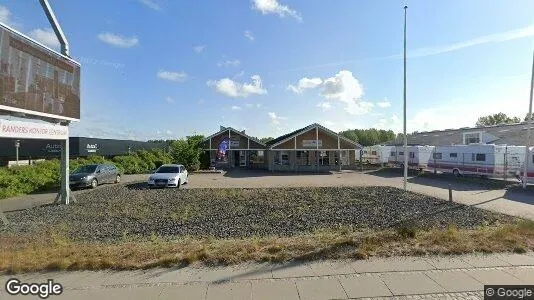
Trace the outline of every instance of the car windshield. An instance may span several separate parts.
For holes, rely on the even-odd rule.
[[[92,173],[96,171],[97,165],[84,165],[86,166],[82,166],[76,169],[73,173]]]
[[[156,172],[157,173],[179,173],[179,167],[167,166],[162,166],[164,167],[160,167]]]

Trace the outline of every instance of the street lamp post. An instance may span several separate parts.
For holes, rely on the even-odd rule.
[[[15,142],[16,160],[16,164],[18,167],[19,163],[19,152],[20,144],[20,140],[16,140]]]
[[[534,49],[533,52],[533,57],[531,79],[530,91],[529,104],[529,112],[526,119],[527,123],[527,132],[525,161],[524,165],[523,176],[523,188],[526,189],[528,178],[528,167],[530,160],[530,151],[531,140],[530,142],[531,136],[532,117],[533,101],[534,79]]]
[[[407,6],[404,6],[404,52],[403,57],[404,69],[404,73],[403,96],[403,107],[404,105],[403,115],[404,123],[403,121],[404,144],[404,176],[403,185],[405,192],[407,189],[408,161],[407,142],[406,117],[406,27],[407,21],[406,23],[407,15]]]

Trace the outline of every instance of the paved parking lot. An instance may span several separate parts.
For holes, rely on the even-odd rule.
[[[273,173],[265,171],[238,170],[225,173],[190,174],[189,183],[182,188],[226,188],[231,187],[246,188],[298,187],[307,186],[390,186],[402,188],[403,180],[401,172],[397,170],[383,171],[347,171],[328,173]],[[524,191],[518,188],[508,189],[489,189],[481,185],[472,183],[465,183],[437,178],[417,177],[409,177],[408,189],[412,191],[444,199],[448,199],[449,194],[448,190],[449,186],[453,189],[453,201],[487,209],[534,220],[534,191]],[[9,211],[49,203],[54,200],[55,193],[45,193],[18,197],[9,199],[0,200],[0,210]],[[136,182],[144,182],[150,175],[124,175],[122,184],[130,184]],[[89,192],[85,191],[74,191],[74,195],[80,192]]]

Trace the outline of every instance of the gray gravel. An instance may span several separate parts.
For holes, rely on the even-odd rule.
[[[323,187],[256,189],[174,189],[148,190],[141,184],[108,186],[77,194],[78,203],[68,206],[58,206],[52,205],[8,213],[7,216],[12,223],[8,228],[0,224],[0,234],[25,234],[56,226],[65,230],[69,236],[78,240],[109,240],[131,235],[139,236],[195,236],[223,238],[237,238],[255,236],[288,236],[323,228],[333,228],[339,226],[377,229],[394,228],[408,225],[421,228],[444,227],[453,224],[461,228],[472,228],[483,224],[488,225],[512,221],[512,217],[460,204],[451,203],[435,198],[410,192],[406,193],[399,189],[390,187]]]

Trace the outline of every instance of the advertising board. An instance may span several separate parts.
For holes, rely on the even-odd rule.
[[[46,123],[41,123],[22,121],[16,121],[0,119],[0,138],[9,138],[32,139],[41,139],[64,140],[68,139],[68,126],[55,125]]]
[[[70,58],[48,48],[1,23],[0,24],[0,110],[62,120],[76,121],[80,119],[80,64]]]

